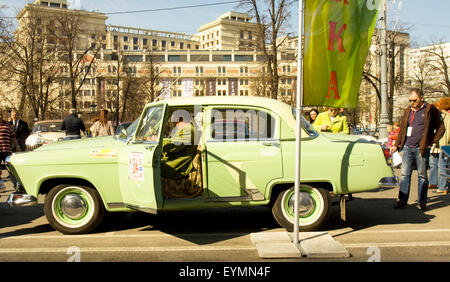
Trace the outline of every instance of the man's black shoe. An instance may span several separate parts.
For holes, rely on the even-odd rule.
[[[406,206],[406,203],[400,202],[402,201],[397,201],[396,205],[392,208],[397,209],[398,209],[402,208]]]
[[[421,211],[425,211],[427,207],[426,208],[426,203],[419,203],[419,208]]]

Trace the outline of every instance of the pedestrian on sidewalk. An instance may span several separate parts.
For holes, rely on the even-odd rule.
[[[389,150],[393,153],[398,150],[403,153],[402,160],[402,167],[400,187],[397,202],[394,208],[401,208],[406,206],[408,201],[410,191],[411,177],[414,161],[417,165],[418,175],[418,201],[420,210],[426,210],[428,185],[427,169],[426,165],[430,154],[430,147],[438,145],[439,140],[444,133],[445,129],[439,110],[434,106],[424,101],[424,95],[421,89],[415,88],[410,91],[409,97],[410,107],[406,108],[403,114],[400,125],[400,130],[395,145]]]
[[[430,150],[429,165],[429,171],[430,169],[429,178],[429,182],[428,189],[434,189],[438,187],[438,170],[439,156],[439,152],[440,150],[438,146],[432,146]],[[432,104],[439,109],[438,102]]]
[[[15,147],[20,149],[20,151],[25,152],[26,150],[26,146],[25,142],[30,133],[29,127],[27,122],[21,119],[17,110],[12,110],[11,113],[11,119],[10,123],[12,126],[15,132],[17,144],[19,146]],[[17,151],[17,148],[16,150],[13,151]]]
[[[69,112],[69,116],[67,116],[64,120],[62,125],[61,130],[66,131],[66,136],[63,140],[81,139],[81,132],[85,133],[86,130],[83,122],[78,116],[75,108],[71,108]]]
[[[450,144],[450,97],[443,97],[438,101],[438,106],[441,111],[445,128],[444,134],[439,141],[439,145],[438,152],[439,150],[438,165],[438,184],[437,189],[433,193],[443,194],[447,194],[449,183],[446,177],[440,176],[445,172],[446,168],[446,162],[444,158],[444,154],[440,147]]]
[[[114,130],[112,124],[112,123],[109,119],[109,111],[105,109],[102,109],[100,113],[99,120],[95,121],[93,125],[89,128],[91,132],[93,137],[113,135],[114,134]]]

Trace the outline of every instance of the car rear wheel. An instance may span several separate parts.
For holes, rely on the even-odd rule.
[[[88,233],[95,229],[102,220],[105,210],[99,194],[94,188],[85,186],[64,184],[62,185],[58,185],[51,189],[45,198],[44,207],[44,212],[48,221],[52,227],[64,234],[81,234]]]
[[[300,199],[301,201],[299,205],[299,227],[300,231],[311,231],[319,229],[329,218],[331,211],[331,199],[328,191],[322,188],[317,188],[307,185],[302,184],[300,188]],[[284,191],[279,194],[272,210],[273,215],[277,222],[289,232],[293,232],[294,220],[294,208],[295,192],[293,187]]]

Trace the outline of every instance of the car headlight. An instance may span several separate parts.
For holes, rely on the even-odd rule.
[[[8,165],[10,163],[10,159],[12,155],[8,155],[5,159],[5,165]]]

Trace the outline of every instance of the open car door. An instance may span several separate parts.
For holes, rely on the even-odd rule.
[[[127,145],[123,147],[119,154],[119,169],[120,189],[123,202],[126,207],[156,214],[157,210],[161,208],[162,200],[160,163],[161,151],[161,131],[166,105],[160,104],[145,109],[138,126],[135,134]]]

